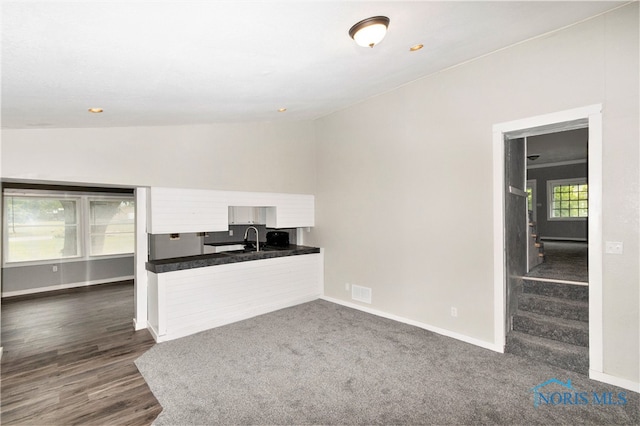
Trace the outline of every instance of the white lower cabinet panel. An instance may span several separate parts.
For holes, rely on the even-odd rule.
[[[150,273],[149,286],[149,304],[154,306],[149,306],[149,327],[157,342],[170,340],[305,302],[317,299],[322,294],[322,253],[259,260],[156,274]]]

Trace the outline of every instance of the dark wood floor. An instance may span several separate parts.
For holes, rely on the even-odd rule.
[[[44,296],[22,296],[2,300],[2,344],[4,351],[1,362],[1,421],[3,425],[16,424],[50,425],[93,424],[107,425],[147,425],[152,423],[162,409],[134,364],[134,360],[155,344],[147,330],[134,332],[132,322],[134,314],[133,282],[129,281],[50,293]]]

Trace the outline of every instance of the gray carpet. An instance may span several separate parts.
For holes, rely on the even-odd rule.
[[[544,247],[545,261],[531,269],[527,275],[528,277],[545,278],[584,282],[588,282],[588,244],[579,242],[554,242],[544,241]]]
[[[158,344],[135,362],[164,409],[155,425],[252,424],[320,424],[324,425],[355,424],[635,424],[640,423],[638,394],[591,380],[582,375],[508,354],[500,354],[417,328],[381,318],[321,300],[317,300],[166,343]],[[570,392],[568,401],[580,401],[581,405],[543,404],[534,408],[534,395],[530,389],[550,379],[571,380],[571,391],[552,383],[541,390],[548,393],[559,392],[555,401],[566,391]],[[625,391],[626,405],[594,405],[590,399],[593,393],[613,392],[611,402],[622,402],[617,393]],[[571,396],[578,393],[586,397],[588,404],[581,398]]]

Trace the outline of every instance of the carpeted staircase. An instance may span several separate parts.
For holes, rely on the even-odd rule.
[[[513,318],[512,329],[507,336],[506,352],[542,361],[556,366],[587,375],[589,368],[588,346],[589,340],[588,313],[588,286],[529,280],[523,278],[523,290],[518,299],[518,309]]]

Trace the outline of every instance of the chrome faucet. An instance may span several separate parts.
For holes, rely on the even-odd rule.
[[[256,237],[256,251],[259,251],[259,236],[257,228],[253,226],[250,226],[245,230],[244,239],[246,243],[248,235],[250,229],[252,229],[255,231]]]

